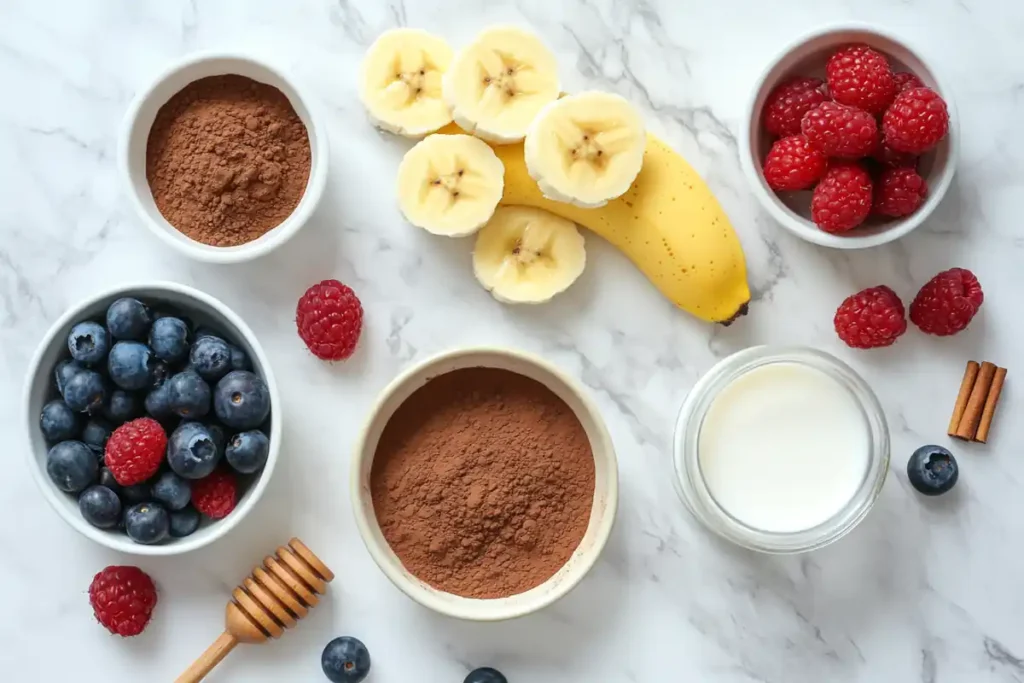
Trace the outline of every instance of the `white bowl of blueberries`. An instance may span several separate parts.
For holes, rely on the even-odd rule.
[[[222,302],[195,289],[172,282],[122,287],[96,295],[69,310],[49,330],[31,362],[25,388],[26,425],[30,469],[46,499],[66,522],[90,539],[117,551],[147,555],[177,555],[206,545],[228,532],[250,511],[263,493],[278,457],[280,431],[277,387],[266,357],[249,327]]]

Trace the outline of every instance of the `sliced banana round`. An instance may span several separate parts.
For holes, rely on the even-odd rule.
[[[470,135],[433,134],[418,143],[404,155],[398,170],[397,190],[400,209],[409,222],[434,234],[455,237],[468,235],[480,229],[492,216],[504,190],[504,166],[488,144]]]
[[[627,100],[615,94],[600,92],[587,92],[565,97],[547,105],[533,121],[526,136],[524,153],[528,171],[546,197],[586,208],[596,208],[625,193],[636,178],[642,166],[646,141],[645,129],[641,116]]]
[[[585,241],[573,222],[544,210],[525,206],[501,206],[477,235],[473,256],[474,273],[479,282],[499,301],[505,303],[543,303],[567,289],[583,272],[586,262]]]
[[[377,38],[367,51],[362,64],[359,93],[371,119],[378,128],[407,137],[418,138],[439,129],[452,121],[451,110],[443,100],[441,83],[443,74],[449,67],[454,53],[443,39],[420,29],[400,28],[386,31]]]
[[[499,26],[486,29],[477,36],[472,43],[458,53],[443,78],[443,97],[451,108],[455,122],[466,131],[495,143],[512,143],[522,140],[530,123],[541,109],[560,95],[560,84],[555,56],[535,35],[515,27]]]

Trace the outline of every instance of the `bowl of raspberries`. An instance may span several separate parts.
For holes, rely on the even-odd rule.
[[[958,141],[955,110],[949,91],[920,56],[902,40],[870,27],[845,26],[820,30],[786,48],[764,73],[749,103],[747,123],[741,131],[740,157],[747,177],[764,208],[783,226],[806,241],[833,248],[856,249],[880,245],[902,237],[921,224],[938,205],[949,186],[955,170]]]
[[[87,537],[114,550],[145,555],[177,555],[206,545],[236,526],[261,497],[277,460],[280,430],[276,383],[266,358],[249,327],[219,300],[186,286],[169,282],[117,288],[93,297],[67,311],[47,333],[29,366],[24,399],[30,468],[46,499],[66,522]]]

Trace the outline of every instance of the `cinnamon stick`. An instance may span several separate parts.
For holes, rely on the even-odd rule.
[[[950,420],[947,432],[950,437],[957,437],[957,431],[967,406],[969,398],[977,378],[980,366],[976,361],[968,361],[954,408],[952,416]]]
[[[966,407],[955,434],[958,439],[972,440],[975,436],[979,427],[984,407],[987,400],[996,370],[996,365],[986,361],[981,364],[976,381],[972,390]]]
[[[986,443],[997,405],[1007,373],[1007,368],[997,368],[984,406],[980,422],[974,440],[981,443]]]

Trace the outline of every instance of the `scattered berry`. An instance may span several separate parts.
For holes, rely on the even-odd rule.
[[[77,323],[71,330],[68,337],[67,345],[73,359],[86,366],[94,366],[98,364],[105,358],[110,346],[108,331],[103,326],[91,321]]]
[[[872,206],[872,181],[867,171],[856,162],[839,162],[831,165],[814,191],[811,202],[812,220],[823,230],[830,233],[842,233],[857,227],[867,218]]]
[[[229,469],[219,468],[206,477],[195,481],[192,486],[192,504],[200,512],[212,519],[220,519],[228,515],[235,507],[237,500],[237,486],[235,476]]]
[[[797,77],[780,84],[767,97],[763,111],[763,125],[768,132],[779,137],[787,137],[801,133],[801,120],[807,112],[830,99],[826,90],[825,84],[821,79]]]
[[[324,648],[321,658],[321,666],[326,677],[333,683],[359,683],[368,675],[371,665],[369,652],[361,641],[353,637],[344,636],[333,639]]]
[[[125,297],[117,300],[110,305],[106,313],[106,326],[110,333],[115,339],[126,340],[143,340],[152,321],[152,316],[147,306],[135,298]]]
[[[920,87],[925,87],[924,83],[914,74],[909,72],[898,72],[893,74],[893,78],[896,88],[897,93],[901,92],[908,89]]]
[[[827,160],[824,154],[811,145],[805,135],[795,135],[776,141],[772,146],[766,157],[763,168],[764,177],[770,188],[776,191],[792,191],[808,189],[826,172]]]
[[[108,389],[103,377],[97,371],[82,368],[78,371],[67,377],[62,394],[65,402],[73,411],[94,414],[101,412],[108,394]]]
[[[150,349],[143,343],[132,341],[118,341],[111,349],[108,358],[108,370],[111,380],[120,388],[131,391],[146,389],[156,385],[158,361],[151,353]]]
[[[46,441],[53,443],[74,438],[79,435],[81,425],[79,417],[63,400],[53,400],[43,406],[40,416],[40,428]]]
[[[878,131],[876,119],[868,112],[849,106],[832,102],[825,102],[818,107],[807,112],[802,121],[802,131],[811,145],[828,156],[856,159],[866,156],[874,150],[878,143]]]
[[[190,351],[190,365],[206,382],[215,382],[225,375],[231,368],[231,351],[229,345],[223,339],[213,336],[204,336],[197,339]]]
[[[231,371],[216,384],[213,400],[214,410],[217,416],[226,426],[236,429],[253,429],[259,427],[269,415],[271,404],[269,389],[263,379],[249,371]]]
[[[170,511],[182,510],[191,500],[191,488],[187,481],[170,470],[160,474],[153,483],[151,489],[152,500],[162,504]]]
[[[80,512],[88,523],[98,528],[109,529],[117,525],[121,517],[121,502],[116,492],[111,489],[101,485],[94,485],[84,490],[79,496],[78,503]]]
[[[269,452],[269,438],[260,430],[251,430],[235,434],[229,441],[225,450],[225,458],[228,464],[237,472],[246,474],[256,472],[264,466],[267,460]]]
[[[166,382],[160,386],[151,390],[146,396],[144,402],[145,411],[150,416],[157,419],[163,419],[171,417],[174,413],[171,406],[169,386]]]
[[[215,469],[222,455],[222,449],[218,447],[207,427],[201,423],[183,421],[171,435],[167,449],[167,458],[169,466],[177,475],[189,479],[200,479],[210,475]]]
[[[937,445],[928,445],[917,449],[912,455],[907,464],[907,474],[910,482],[916,490],[925,495],[932,496],[943,494],[951,489],[956,483],[958,479],[958,467],[956,459],[949,450]]]
[[[865,45],[851,45],[836,52],[827,62],[826,69],[828,89],[833,99],[837,102],[862,109],[872,114],[880,114],[890,105],[896,93],[896,83],[885,55]]]
[[[252,365],[247,354],[244,350],[237,346],[229,344],[230,356],[230,366],[232,370],[252,370]]]
[[[984,297],[980,283],[971,271],[960,268],[954,268],[940,273],[934,277],[920,289],[910,306],[910,320],[925,333],[941,336],[947,336],[955,334],[966,328],[982,305]]]
[[[163,461],[167,444],[167,438],[163,428],[156,420],[144,416],[121,425],[114,430],[107,442],[105,452],[105,463],[121,486],[141,483],[155,474]]]
[[[863,290],[846,298],[836,311],[834,318],[834,327],[840,339],[850,347],[864,349],[888,346],[894,343],[907,329],[907,325],[903,303],[891,289],[884,285]]]
[[[95,452],[102,454],[104,452],[107,441],[112,432],[112,427],[103,420],[96,418],[92,418],[86,424],[82,432],[81,440]]]
[[[149,346],[156,357],[169,363],[176,363],[184,359],[189,354],[188,327],[184,321],[178,317],[161,317],[154,321],[150,329],[148,338]]]
[[[125,529],[128,536],[134,541],[141,544],[149,545],[158,543],[166,539],[169,534],[169,517],[165,508],[156,503],[144,502],[130,507],[125,514]]]
[[[103,409],[103,413],[106,418],[116,425],[123,423],[138,416],[141,408],[140,402],[134,394],[125,391],[121,389],[115,389],[110,392],[108,401]]]
[[[211,390],[206,381],[195,370],[186,370],[172,376],[166,384],[170,409],[179,416],[185,418],[196,418],[205,416],[210,411],[211,401]]]
[[[66,359],[59,362],[55,367],[54,372],[55,382],[58,392],[63,395],[67,382],[76,374],[83,369],[81,365],[75,361],[70,359]]]
[[[903,91],[898,95],[890,108],[886,111],[882,121],[882,125],[885,144],[897,151],[913,154],[922,154],[937,145],[947,134],[949,122],[947,106],[943,99],[932,89],[920,87]]]
[[[299,335],[311,352],[321,360],[343,360],[349,358],[354,352],[362,330],[363,309],[358,298],[351,288],[336,280],[330,279],[311,286],[299,300],[296,313],[296,322]]]
[[[919,158],[915,155],[903,152],[898,152],[890,147],[880,138],[878,143],[871,153],[871,157],[885,168],[911,168],[916,170]]]
[[[925,181],[914,169],[908,168],[885,169],[880,175],[875,183],[873,211],[877,214],[889,217],[897,218],[911,215],[924,203],[927,193],[927,185]]]
[[[89,599],[97,620],[112,633],[125,637],[135,636],[143,632],[149,621],[157,601],[156,588],[151,578],[136,566],[110,566],[95,575],[89,589]]]
[[[490,667],[481,667],[470,672],[464,680],[464,683],[507,683],[506,677],[498,671]]]
[[[199,512],[190,505],[181,510],[169,512],[169,532],[171,537],[180,538],[188,536],[195,532],[199,525],[201,520]]]
[[[88,446],[80,441],[67,440],[59,443],[49,449],[47,456],[46,469],[50,478],[61,491],[77,494],[98,480],[99,468],[96,456]]]

